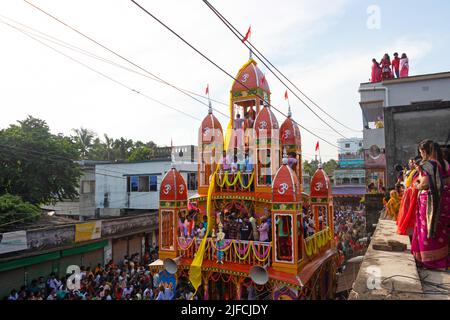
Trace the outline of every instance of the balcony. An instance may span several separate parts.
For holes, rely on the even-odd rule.
[[[223,252],[222,262],[237,263],[251,265],[261,265],[271,264],[271,254],[272,242],[266,242],[234,240],[224,239],[224,246],[218,246],[217,241],[213,238],[207,238],[206,248],[204,255],[204,259],[214,261],[218,261],[217,252]],[[193,259],[202,239],[178,237],[178,256]]]
[[[225,239],[223,245],[219,247],[215,238],[207,238],[206,248],[204,255],[204,260],[217,261],[219,252],[223,252],[222,262],[245,264],[253,266],[258,265],[272,265],[272,242],[249,241]],[[301,255],[309,260],[312,260],[323,252],[323,249],[327,249],[331,247],[333,237],[328,227],[303,240],[303,248],[305,254]],[[193,259],[201,243],[202,239],[192,238],[178,237],[178,256],[184,258]]]
[[[216,180],[215,178],[216,186],[216,192],[254,192],[254,171],[247,171],[249,172],[241,171],[234,172],[228,171],[221,171],[216,174]]]
[[[380,128],[382,129],[364,129],[363,133],[364,143],[363,141],[364,146],[363,146],[366,150],[371,148],[372,146],[376,146],[381,149],[385,149],[385,135],[384,128]]]

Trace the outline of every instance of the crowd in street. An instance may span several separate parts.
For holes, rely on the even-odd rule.
[[[430,140],[424,140],[419,144],[418,149],[420,156],[410,159],[407,166],[397,165],[395,169],[399,173],[397,183],[394,189],[390,190],[390,198],[386,202],[385,211],[386,217],[396,221],[397,225],[397,233],[411,236],[411,250],[419,266],[430,269],[448,269],[450,265],[449,253],[450,217],[450,162],[448,150],[443,150],[440,145]]]
[[[369,242],[366,232],[365,217],[361,214],[362,210],[358,210],[350,206],[346,207],[342,206],[335,209],[334,213],[335,233],[335,240],[337,245],[337,249],[342,253],[345,259],[348,259],[355,256],[364,254],[364,250],[366,249]]]
[[[9,296],[5,297],[6,300],[156,300],[189,299],[192,297],[192,290],[186,286],[180,286],[174,289],[171,283],[162,282],[158,272],[150,270],[147,264],[158,257],[156,255],[157,249],[148,254],[147,258],[140,259],[138,253],[130,257],[126,256],[120,264],[115,264],[111,261],[105,265],[98,263],[95,268],[81,266],[79,274],[63,276],[59,277],[53,273],[46,279],[42,276],[37,279],[34,279],[27,285],[22,286],[19,290],[15,289],[11,291]],[[79,278],[79,287],[76,283],[75,278]]]
[[[403,78],[409,76],[409,60],[406,54],[404,52],[400,58],[398,53],[394,53],[394,58],[392,60],[387,52],[379,62],[374,58],[372,61],[372,65],[371,82],[374,83],[392,79],[397,78]]]

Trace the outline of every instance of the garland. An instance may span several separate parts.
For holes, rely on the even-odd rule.
[[[226,171],[221,180],[218,176],[217,184],[220,188],[224,188],[225,184],[229,187],[235,186],[239,180],[241,186],[244,190],[250,188],[253,182],[254,178],[254,172],[252,172],[248,185],[244,185],[242,177],[241,171],[238,171],[233,181],[231,182],[230,183],[228,179],[229,173],[230,172]]]
[[[223,241],[225,242],[224,246],[219,248],[219,247],[216,246],[215,241],[211,238],[210,240],[212,248],[217,251],[223,252],[228,251],[231,246],[232,246],[233,242],[233,240],[227,240]]]
[[[253,171],[251,175],[247,186],[244,186],[240,172],[239,173],[239,177],[240,183],[243,189],[245,190],[251,187],[252,184],[254,179],[255,172]]]
[[[249,255],[251,250],[249,250],[250,248],[250,246],[248,246],[246,251],[247,251],[245,255],[243,256],[245,257],[241,257],[236,246],[236,242],[233,242],[234,244],[235,253],[239,260],[243,260],[247,259],[247,258]]]
[[[244,248],[242,251],[239,247],[241,246],[237,245],[236,244],[241,244],[236,242],[235,241],[235,251],[236,249],[238,253],[241,254],[246,254],[244,253],[248,251],[246,250],[250,250],[249,245],[250,247],[250,243],[246,244],[248,245],[246,247],[244,242]]]
[[[323,230],[306,239],[304,239],[305,251],[308,257],[310,257],[313,255],[317,254],[319,250],[327,244],[331,239],[331,235],[329,229],[330,228],[327,228]]]
[[[251,245],[252,243],[252,248],[254,255],[257,260],[261,262],[265,262],[268,258],[270,253],[271,246],[269,244],[266,249],[266,251],[262,254],[262,258],[260,255],[258,251],[256,250],[254,242],[252,240]]]
[[[181,250],[182,249],[184,251],[188,250],[194,243],[195,242],[195,238],[191,238],[191,240],[190,242],[185,239],[187,238],[181,237],[177,237],[178,244]],[[179,241],[182,239],[185,241],[184,244],[183,244]]]

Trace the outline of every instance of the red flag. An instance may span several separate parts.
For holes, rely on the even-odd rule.
[[[248,40],[249,37],[251,33],[251,25],[250,25],[248,30],[245,36],[242,40],[243,43]]]
[[[261,84],[262,84],[266,81],[265,74],[263,74],[263,76],[261,80]]]
[[[317,141],[315,149],[315,151],[318,151],[319,149],[319,141]]]
[[[206,88],[205,95],[208,95],[209,93],[209,83]]]
[[[288,100],[288,92],[286,89],[285,93],[284,98],[285,96],[285,100]]]

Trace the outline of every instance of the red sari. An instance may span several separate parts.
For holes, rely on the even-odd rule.
[[[374,62],[372,66],[371,83],[381,82],[382,78],[382,75],[381,68],[378,63],[376,63]]]
[[[401,204],[397,221],[397,233],[401,235],[411,235],[414,229],[415,219],[415,213],[417,209],[417,206],[419,190],[415,188],[414,184],[419,179],[419,174],[415,172],[415,176],[413,177],[411,185],[407,188],[403,196]]]

